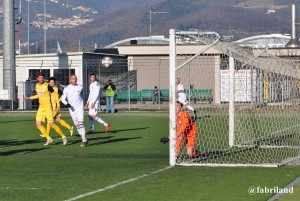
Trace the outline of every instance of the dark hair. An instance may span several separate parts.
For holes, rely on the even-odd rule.
[[[56,81],[57,80],[53,77],[50,77],[49,79],[49,83],[52,79],[55,83]]]
[[[177,104],[178,102],[181,106],[182,108],[183,106],[183,104],[181,102],[177,101]]]
[[[96,76],[96,74],[94,73],[90,73],[90,77],[93,76],[97,77]]]
[[[37,77],[42,76],[44,77],[44,74],[41,72],[39,72],[37,76]]]

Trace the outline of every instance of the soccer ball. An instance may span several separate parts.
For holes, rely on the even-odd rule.
[[[108,68],[112,66],[113,62],[111,57],[106,56],[106,58],[105,56],[102,60],[102,66],[106,68]]]

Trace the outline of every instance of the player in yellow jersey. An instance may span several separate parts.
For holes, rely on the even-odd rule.
[[[54,92],[52,93],[51,94],[51,101],[52,107],[53,117],[56,121],[56,122],[60,124],[66,128],[70,131],[70,134],[72,137],[73,133],[73,126],[70,126],[67,122],[60,118],[61,117],[60,110],[60,98],[62,94],[62,92],[56,85],[56,80],[54,77],[50,77],[49,80],[49,85],[53,88]],[[50,125],[51,124],[47,123],[47,132],[49,136],[50,134]]]
[[[44,145],[46,146],[52,143],[53,141],[52,139],[47,132],[45,128],[42,124],[42,121],[46,118],[50,125],[58,134],[62,136],[64,146],[67,142],[67,138],[64,135],[60,128],[56,125],[54,124],[53,120],[53,116],[51,103],[50,98],[50,93],[53,93],[54,91],[52,87],[47,84],[49,83],[44,82],[44,74],[40,72],[37,78],[38,82],[35,87],[36,89],[37,94],[33,96],[29,97],[24,97],[24,100],[28,100],[39,99],[39,106],[38,111],[36,115],[36,125],[37,127],[40,131],[47,139],[46,143]]]

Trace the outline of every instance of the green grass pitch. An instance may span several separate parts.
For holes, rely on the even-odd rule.
[[[84,148],[80,148],[80,138],[75,133],[73,137],[68,137],[69,143],[64,147],[56,132],[51,131],[51,136],[56,139],[54,143],[47,147],[43,146],[45,139],[39,137],[39,132],[35,126],[35,112],[0,112],[0,201],[37,200],[66,200],[83,195],[79,200],[142,201],[178,201],[185,200],[189,201],[208,200],[267,200],[273,194],[263,194],[249,195],[248,190],[250,186],[273,187],[284,187],[300,175],[300,167],[296,166],[275,168],[241,167],[237,168],[221,167],[187,167],[177,166],[167,169],[163,169],[169,166],[169,157],[168,144],[160,144],[160,138],[168,135],[168,114],[163,112],[121,112],[114,114],[99,114],[103,119],[111,124],[111,129],[110,133],[105,133],[102,125],[95,123],[96,134],[87,136],[90,144]],[[279,200],[293,200],[293,197],[299,198],[299,189],[294,196],[283,197]],[[63,119],[71,123],[68,113],[63,113]],[[87,131],[89,127],[87,119],[85,123]],[[69,136],[68,130],[62,128],[65,133]]]

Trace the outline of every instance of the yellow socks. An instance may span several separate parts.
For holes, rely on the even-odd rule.
[[[46,130],[48,135],[50,136],[50,130],[51,128],[49,123],[47,123],[47,129]]]
[[[51,139],[51,138],[47,132],[44,126],[41,125],[37,127],[40,131],[42,134],[43,135],[47,138],[47,140]]]
[[[55,124],[54,123],[52,127],[63,139],[65,136],[60,128]],[[49,136],[49,135],[48,134],[48,136]]]
[[[67,128],[69,130],[70,130],[71,126],[65,121],[61,119],[60,119],[59,123],[63,126]]]

